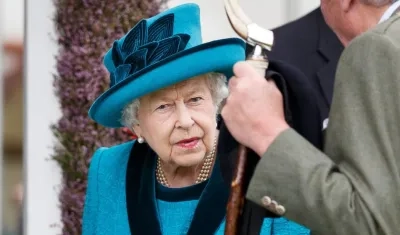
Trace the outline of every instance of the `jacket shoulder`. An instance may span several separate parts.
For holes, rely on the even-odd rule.
[[[381,61],[381,57],[383,52],[388,52],[384,55],[393,54],[399,55],[398,54],[400,42],[400,16],[395,16],[384,22],[379,24],[370,30],[358,36],[352,40],[342,54],[341,60],[347,60],[351,59],[356,60],[360,58],[368,58],[371,60]]]
[[[108,171],[112,171],[114,169],[120,169],[122,161],[127,164],[130,152],[133,146],[135,141],[131,141],[110,147],[101,147],[96,150],[90,162],[89,171],[96,173]]]
[[[400,15],[394,16],[384,22],[380,23],[371,29],[363,33],[356,37],[350,42],[345,51],[349,51],[348,48],[352,49],[364,43],[364,44],[371,43],[372,41],[376,42],[380,42],[394,44],[400,44]]]
[[[379,34],[384,35],[391,38],[392,40],[398,43],[400,43],[400,14],[393,16],[389,19],[386,21],[382,23],[377,25],[375,28],[370,31],[377,34]]]
[[[387,88],[395,90],[400,82],[399,77],[398,68],[400,64],[400,32],[396,34],[390,31],[400,31],[400,17],[395,17],[378,25],[372,29],[358,36],[350,42],[341,55],[338,65],[334,90],[341,93],[336,99],[342,99],[338,97],[348,97],[343,95],[346,91],[354,96],[354,91],[364,91],[359,94],[367,95],[372,95],[365,91],[370,89],[375,90],[384,89],[388,93]]]
[[[102,147],[96,150],[90,162],[85,199],[82,224],[82,235],[100,234],[126,234],[129,228],[128,221],[124,219],[126,215],[122,212],[126,210],[125,196],[124,192],[125,186],[126,169],[132,147],[135,141],[131,141],[122,144],[110,147]],[[115,215],[110,218],[110,214]]]

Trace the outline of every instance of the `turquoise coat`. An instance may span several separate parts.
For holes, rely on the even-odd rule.
[[[224,235],[226,203],[229,195],[229,188],[223,181],[218,167],[214,167],[210,180],[204,184],[204,189],[201,190],[201,197],[183,202],[166,201],[156,198],[157,186],[154,178],[155,156],[146,144],[138,144],[133,148],[135,142],[131,141],[126,143],[108,148],[104,147],[97,150],[92,158],[89,170],[88,181],[83,217],[83,235],[112,235],[145,234],[154,235],[161,234],[172,235],[179,234]],[[309,230],[284,218],[272,219],[268,218],[264,220],[260,235],[304,235],[309,234]],[[134,149],[138,150],[143,156],[134,155]],[[218,157],[215,166],[219,166]]]

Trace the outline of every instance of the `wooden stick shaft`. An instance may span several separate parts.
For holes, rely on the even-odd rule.
[[[229,198],[227,206],[227,210],[225,231],[224,235],[238,235],[240,226],[241,216],[242,211],[245,198],[244,185],[244,181],[245,173],[247,162],[247,149],[244,145],[239,145],[237,165],[236,166],[231,184],[231,189]],[[268,60],[264,57],[260,56],[255,58],[252,54],[248,59],[247,62],[251,63],[260,75],[264,77],[266,70],[268,66]]]
[[[225,231],[225,235],[238,235],[238,229],[240,218],[241,213],[244,201],[244,191],[243,187],[244,187],[243,183],[246,166],[247,160],[247,151],[246,146],[240,145],[238,151],[238,158],[237,165],[235,170],[234,177],[231,184],[231,190],[230,195],[227,206],[226,226]]]

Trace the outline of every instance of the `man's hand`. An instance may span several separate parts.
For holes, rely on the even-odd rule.
[[[274,139],[283,131],[289,127],[284,118],[283,99],[281,93],[273,81],[267,81],[264,77],[259,75],[255,69],[249,64],[245,62],[237,62],[233,68],[235,76],[230,79],[229,84],[229,95],[223,108],[221,114],[228,129],[235,139],[240,143],[250,148],[260,156],[262,156]]]

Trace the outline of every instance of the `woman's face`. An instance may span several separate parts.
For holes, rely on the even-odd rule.
[[[209,153],[212,149],[216,132],[216,106],[212,99],[212,95],[205,76],[199,76],[181,83],[153,93],[141,98],[138,114],[139,125],[134,126],[135,133],[139,136],[143,137],[149,145],[157,154],[163,162],[179,166],[186,167],[194,166],[201,163],[205,155]]]

